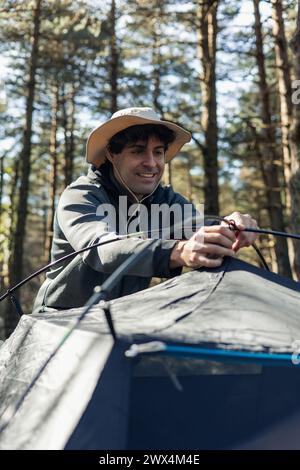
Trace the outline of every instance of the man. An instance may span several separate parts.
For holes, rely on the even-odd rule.
[[[151,209],[163,206],[182,208],[192,204],[170,187],[163,187],[160,183],[164,170],[165,163],[171,160],[191,137],[190,133],[173,123],[161,120],[151,108],[128,108],[117,112],[107,121],[92,132],[87,141],[87,161],[92,164],[87,176],[82,176],[65,189],[60,199],[55,218],[52,251],[52,262],[74,251],[110,238],[115,238],[118,233],[136,232],[131,229],[133,222],[137,232],[143,230],[142,226],[145,222],[152,228],[155,212]],[[159,238],[147,251],[143,262],[133,268],[122,280],[112,293],[112,299],[147,288],[152,277],[168,278],[180,274],[183,266],[195,268],[204,267],[217,267],[222,263],[224,256],[233,256],[238,249],[253,243],[256,235],[244,232],[237,235],[224,224],[201,227],[187,239],[176,239],[173,232],[169,239]],[[106,278],[132,253],[144,248],[149,242],[138,235],[89,250],[51,269],[39,291],[34,306],[34,312],[66,309],[83,306],[92,294],[95,286],[102,285]],[[256,221],[250,217],[236,212],[229,216],[241,228],[247,226],[256,227]],[[171,223],[169,219],[160,221],[155,238]],[[126,208],[122,203],[126,200]]]

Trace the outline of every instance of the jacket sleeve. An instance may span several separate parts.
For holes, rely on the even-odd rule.
[[[89,184],[78,184],[66,188],[60,199],[57,210],[57,217],[59,225],[66,239],[75,251],[116,236],[116,232],[109,230],[103,215],[99,215],[98,208],[110,200],[105,201],[105,195],[102,189]],[[137,238],[128,238],[89,250],[81,254],[83,261],[96,271],[107,273],[111,273],[119,266],[133,253],[143,249],[147,246],[148,241]],[[172,277],[181,273],[181,267],[170,271],[169,266],[170,254],[177,240],[157,240],[151,247],[147,248],[143,260],[131,269],[127,274],[145,277]],[[99,198],[99,194],[103,195],[103,200]]]

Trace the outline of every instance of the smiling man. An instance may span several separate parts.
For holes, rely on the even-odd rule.
[[[113,238],[120,232],[120,221],[124,221],[127,232],[134,221],[135,232],[142,230],[142,213],[150,227],[154,217],[153,207],[157,212],[162,205],[173,210],[190,207],[195,217],[197,212],[193,205],[169,186],[165,187],[161,185],[165,164],[175,157],[184,144],[190,141],[191,133],[170,121],[164,121],[150,108],[127,108],[116,113],[107,121],[96,128],[88,137],[86,160],[91,164],[87,176],[82,176],[65,189],[60,199],[55,216],[52,250],[52,262],[67,254],[106,239]],[[133,268],[113,291],[112,299],[147,288],[152,277],[169,278],[180,274],[183,266],[195,268],[204,267],[212,268],[221,265],[224,256],[233,256],[237,250],[254,242],[256,235],[242,232],[237,236],[225,225],[201,226],[189,238],[171,236],[167,239],[159,235],[163,226],[170,225],[170,218],[165,220],[168,214],[165,210],[156,236],[157,240],[148,250],[143,262]],[[95,286],[102,285],[105,279],[129,256],[149,243],[142,237],[136,236],[92,249],[81,254],[50,270],[38,293],[34,307],[34,312],[66,309],[83,306],[92,294]],[[227,217],[234,219],[239,229],[246,226],[257,227],[256,221],[249,216],[236,212]],[[186,222],[182,212],[177,210],[176,214],[183,226]],[[117,218],[109,217],[117,213]]]

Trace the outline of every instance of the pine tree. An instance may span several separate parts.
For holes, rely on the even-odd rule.
[[[272,121],[270,103],[270,94],[266,76],[262,29],[259,5],[259,0],[253,0],[254,7],[256,48],[257,52],[256,57],[258,70],[259,84],[259,88],[261,100],[261,115],[263,124],[264,150],[262,154],[262,169],[265,181],[271,223],[273,228],[281,231],[285,231],[283,209],[280,192],[280,179],[279,170],[277,165],[278,155],[276,149],[276,143],[275,130]],[[277,238],[275,249],[278,262],[279,273],[291,278],[291,271],[289,262],[287,242],[285,238]]]
[[[298,0],[298,10],[296,30],[292,42],[292,47],[294,59],[295,82],[298,88],[295,90],[293,100],[293,120],[290,133],[291,143],[291,176],[290,187],[291,191],[292,213],[291,221],[293,229],[296,233],[300,233],[300,216],[299,212],[300,202],[300,110],[299,95],[300,73],[300,0]],[[300,246],[295,242],[294,246],[295,254],[294,264],[298,279],[300,280]]]
[[[11,257],[9,262],[10,266],[9,279],[10,285],[14,285],[21,281],[23,276],[23,256],[28,205],[29,189],[29,182],[31,167],[32,126],[34,106],[37,68],[38,64],[38,51],[40,36],[41,10],[42,0],[36,0],[33,12],[33,29],[29,62],[29,76],[27,84],[26,111],[26,115],[23,136],[23,141],[20,159],[21,166],[20,175],[20,186],[17,205],[16,226],[13,238]],[[8,335],[14,328],[18,318],[14,311],[9,308],[6,318],[6,329]]]
[[[204,174],[204,186],[205,208],[206,213],[219,215],[219,193],[218,170],[218,135],[217,112],[216,89],[216,45],[218,28],[217,21],[217,15],[219,3],[218,0],[208,0],[205,2],[197,0],[197,13],[198,52],[201,65],[201,74],[200,78],[201,90],[202,111],[201,116],[201,127],[204,134],[204,143],[202,147],[203,154]]]

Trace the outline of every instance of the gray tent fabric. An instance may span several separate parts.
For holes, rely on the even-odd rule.
[[[111,311],[117,333],[119,337],[129,341],[147,341],[151,338],[192,344],[211,343],[218,347],[259,351],[267,350],[271,352],[292,352],[294,342],[300,339],[300,283],[295,282],[265,271],[233,258],[227,258],[220,268],[208,270],[195,270],[138,293],[117,299],[111,302]],[[80,327],[89,331],[95,331],[105,335],[109,333],[103,313],[96,305]],[[66,312],[44,313],[34,316],[34,318],[48,320],[57,325],[64,325],[68,322],[74,322],[83,309],[71,309]]]
[[[33,387],[21,407],[0,436],[0,449],[168,449],[233,448],[241,441],[252,442],[257,433],[299,411],[300,368],[262,367],[257,369],[222,366],[218,373],[214,364],[204,361],[204,365],[192,359],[175,360],[172,366],[182,387],[180,392],[170,378],[172,373],[151,372],[151,359],[128,359],[124,354],[133,342],[144,343],[155,340],[181,345],[204,345],[209,348],[230,350],[275,353],[293,353],[295,341],[300,340],[300,320],[299,316],[300,284],[265,271],[233,258],[227,258],[220,268],[195,270],[141,292],[111,301],[111,312],[118,338],[114,344],[103,313],[99,305],[93,307],[78,329],[70,337]],[[10,412],[23,392],[45,360],[80,314],[83,309],[72,309],[67,311],[49,312],[22,317],[16,330],[0,349],[0,424]],[[159,357],[164,367],[169,365],[167,358]],[[190,372],[181,372],[183,365],[187,365]]]
[[[59,449],[64,447],[67,438],[80,418],[93,392],[98,380],[99,375],[104,367],[113,347],[113,342],[108,336],[100,341],[96,333],[75,331],[44,372],[33,388],[17,414],[1,437],[0,442],[0,449]],[[1,349],[0,371],[1,383],[0,401],[1,415],[4,411],[8,414],[22,393],[46,359],[62,337],[63,329],[49,322],[37,321],[33,318],[24,316],[14,333],[4,344]]]

